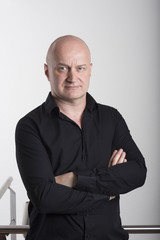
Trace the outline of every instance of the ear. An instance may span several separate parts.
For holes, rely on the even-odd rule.
[[[48,79],[49,81],[49,73],[47,64],[44,64],[44,72],[46,76]]]
[[[90,63],[90,76],[92,72],[92,67],[93,65],[94,64]]]

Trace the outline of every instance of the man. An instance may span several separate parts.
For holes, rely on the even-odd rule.
[[[128,234],[121,226],[121,222],[119,214],[119,195],[126,193],[144,184],[146,173],[146,169],[144,159],[132,138],[130,134],[127,126],[123,118],[117,110],[111,107],[99,104],[87,93],[91,74],[92,65],[91,63],[90,52],[86,44],[80,39],[74,36],[63,36],[54,41],[49,48],[44,69],[51,86],[51,92],[45,102],[40,106],[29,113],[19,121],[16,130],[16,151],[18,166],[30,200],[29,208],[30,228],[27,239],[32,240],[82,240],[86,239],[95,240],[124,240],[128,239]]]

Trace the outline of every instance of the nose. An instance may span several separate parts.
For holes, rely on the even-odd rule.
[[[75,82],[77,77],[76,78],[76,74],[74,70],[70,69],[70,71],[68,71],[67,81],[71,83]]]

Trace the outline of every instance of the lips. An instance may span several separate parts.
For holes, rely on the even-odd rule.
[[[65,86],[65,88],[70,89],[76,89],[80,87],[78,86],[74,86],[68,85],[70,86]]]

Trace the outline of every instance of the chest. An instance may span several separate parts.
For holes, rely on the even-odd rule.
[[[82,170],[88,169],[99,168],[103,167],[107,165],[111,155],[114,132],[114,127],[111,123],[109,119],[104,120],[95,116],[86,115],[83,119],[82,124],[82,130],[74,121],[67,119],[60,119],[62,118],[51,119],[47,129],[43,137],[45,147],[50,159],[54,174],[61,174],[70,171],[74,171],[75,169]]]

